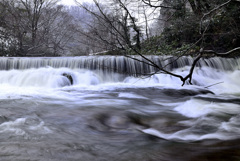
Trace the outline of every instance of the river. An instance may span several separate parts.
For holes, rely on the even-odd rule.
[[[193,79],[193,85],[186,85],[182,87],[182,83],[179,79],[163,74],[157,73],[150,76],[144,76],[139,73],[150,73],[157,69],[122,57],[106,56],[94,57],[50,58],[0,58],[0,160],[25,160],[82,161],[169,161],[236,160],[240,159],[240,67],[240,59],[230,59],[214,58],[201,60],[194,72]],[[186,75],[192,59],[187,56],[167,67],[176,74]],[[171,57],[150,57],[159,65],[164,66],[172,59]],[[70,76],[71,80],[66,75]]]

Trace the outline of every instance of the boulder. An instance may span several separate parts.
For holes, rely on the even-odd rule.
[[[69,81],[72,86],[73,84],[73,79],[71,75],[72,74],[64,73],[63,72],[62,76],[66,77]]]

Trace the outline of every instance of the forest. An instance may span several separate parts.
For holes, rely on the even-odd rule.
[[[240,0],[165,0],[161,1],[147,0],[118,0],[98,1],[94,0],[94,3],[82,3],[78,0],[75,0],[77,6],[64,6],[60,4],[58,0],[0,0],[0,56],[12,56],[19,57],[26,56],[30,57],[35,56],[76,56],[93,54],[126,55],[164,55],[168,54],[175,55],[196,55],[200,51],[206,55],[210,56],[215,55],[223,55],[229,52],[236,55],[239,49],[240,39]]]
[[[62,0],[0,0],[0,160],[71,161],[203,161],[240,161],[240,28],[240,0],[91,0],[91,3],[86,0],[75,0],[75,6],[64,6]]]

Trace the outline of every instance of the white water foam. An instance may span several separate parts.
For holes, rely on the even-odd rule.
[[[240,120],[240,115],[232,116],[229,120],[223,121],[214,117],[208,117],[202,116],[198,118],[184,121],[181,121],[176,124],[181,125],[182,125],[187,128],[171,133],[165,133],[153,127],[151,128],[140,130],[141,131],[146,134],[155,136],[164,139],[168,140],[183,141],[197,141],[213,139],[216,140],[231,140],[239,138],[240,128],[239,122]],[[204,129],[206,130],[202,130],[202,128]]]
[[[220,103],[205,101],[197,99],[192,99],[174,108],[174,110],[180,113],[185,116],[193,118],[195,118],[203,116],[210,114],[220,115],[225,114],[233,114],[240,113],[240,106],[236,104],[230,103]]]
[[[169,75],[163,74],[155,74],[150,77],[127,77],[122,80],[118,74],[110,74],[93,71],[76,69],[60,68],[56,69],[49,67],[50,68],[28,69],[24,70],[20,70],[0,71],[0,86],[28,87],[60,88],[70,84],[69,79],[65,76],[62,75],[65,73],[70,75],[73,79],[73,86],[80,87],[91,88],[92,86],[127,87],[159,87],[179,89],[186,88],[194,89],[197,87],[203,88],[208,87],[207,89],[209,89],[218,94],[225,93],[240,93],[240,75],[240,71],[237,70],[233,72],[227,71],[225,72],[210,68],[206,67],[200,68],[196,68],[193,75],[193,80],[192,82],[196,85],[192,86],[186,85],[182,88],[182,83],[180,79]],[[185,67],[183,68],[179,68],[173,72],[183,76],[188,74],[189,67]]]
[[[143,96],[131,93],[119,93],[118,97],[123,98],[130,98],[143,99],[149,99]]]
[[[37,134],[46,134],[51,133],[51,130],[47,127],[46,127],[44,122],[42,121],[36,121],[35,119],[34,123],[29,123],[31,122],[31,118],[19,118],[13,121],[3,122],[5,123],[0,124],[0,133],[7,133],[10,137],[11,135],[18,136],[22,136],[26,138],[30,137],[29,136],[29,132]]]
[[[240,115],[236,115],[238,116],[232,117],[229,121],[223,122],[221,123],[220,128],[226,131],[233,133],[240,133],[240,124],[239,126],[240,119]]]
[[[41,68],[37,69],[19,70],[4,71],[0,71],[0,85],[8,85],[18,87],[37,87],[56,88],[65,86],[71,84],[70,80],[63,74],[70,74],[73,80],[73,83],[77,84],[90,85],[95,85],[99,83],[99,80],[95,74],[90,71],[83,70],[75,71],[70,69],[64,68],[57,69],[51,68]]]
[[[20,118],[14,121],[5,122],[0,125],[0,133],[7,133],[16,135],[20,135],[22,136],[26,135],[26,132],[20,128],[18,127],[21,126],[22,126],[26,120],[25,118]]]
[[[142,130],[140,130],[144,133],[158,137],[164,139],[168,140],[185,141],[198,141],[210,139],[225,140],[230,140],[238,138],[238,136],[229,134],[230,133],[218,132],[201,135],[190,133],[190,131],[188,129],[186,130],[179,131],[175,133],[170,134],[166,134],[159,131],[155,129],[151,128]]]

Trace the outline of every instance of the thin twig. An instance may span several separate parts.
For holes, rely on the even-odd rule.
[[[216,83],[205,87],[203,88],[208,88],[213,86],[216,85],[223,83],[225,82],[218,82],[220,83]]]

